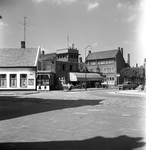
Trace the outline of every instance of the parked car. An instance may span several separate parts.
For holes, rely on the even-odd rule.
[[[131,89],[135,89],[139,86],[138,85],[130,81],[125,82],[123,84],[119,85],[118,86],[119,91],[120,90]]]

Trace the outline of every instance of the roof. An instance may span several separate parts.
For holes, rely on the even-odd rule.
[[[48,53],[50,54],[46,54],[42,55],[42,60],[55,60],[56,58],[56,53]]]
[[[116,57],[117,54],[119,50],[117,49],[115,50],[111,50],[96,52],[91,53],[87,56],[86,60],[91,60],[104,59],[112,58]]]
[[[0,67],[32,67],[36,66],[36,59],[38,55],[38,49],[36,48],[24,48],[26,49],[22,48],[2,48],[4,49],[0,49]]]

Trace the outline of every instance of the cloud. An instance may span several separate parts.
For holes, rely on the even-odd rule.
[[[1,30],[4,26],[5,27],[9,25],[7,24],[2,21],[0,21],[0,28]]]
[[[133,41],[127,40],[123,41],[123,44],[126,45],[130,45],[134,44]]]
[[[45,1],[47,0],[32,0],[33,2],[38,3]]]
[[[137,18],[137,14],[133,14],[127,18],[122,19],[127,22],[131,22],[135,20]]]
[[[77,1],[78,0],[32,0],[33,2],[38,3],[45,2],[49,2],[58,4],[67,3],[65,4],[70,4]]]
[[[87,3],[87,10],[90,11],[94,9],[99,6],[99,3],[95,2],[96,3]]]
[[[124,6],[120,3],[118,3],[117,6],[117,8],[120,8]]]
[[[77,1],[78,0],[53,0],[53,3],[61,4],[62,3],[70,4]]]
[[[116,7],[116,8],[121,9],[134,10],[140,9],[140,5],[138,4],[133,4],[129,2],[125,3],[118,3]]]
[[[100,43],[96,42],[92,44],[93,47],[97,47],[99,44]]]

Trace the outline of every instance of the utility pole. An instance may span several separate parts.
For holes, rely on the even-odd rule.
[[[69,49],[69,34],[67,37],[67,45]]]
[[[24,40],[26,43],[26,18],[28,17],[24,17]]]

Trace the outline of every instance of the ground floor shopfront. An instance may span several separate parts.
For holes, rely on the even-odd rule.
[[[36,68],[0,68],[0,90],[35,90],[36,88],[36,76],[35,72]]]
[[[0,88],[1,92],[3,90],[49,90],[54,89],[55,84],[54,81],[54,74],[50,73],[51,72],[41,71],[37,71],[36,73],[36,68],[0,68]]]

